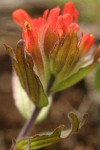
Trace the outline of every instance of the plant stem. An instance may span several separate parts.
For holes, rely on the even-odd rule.
[[[41,110],[41,108],[36,107],[34,111],[33,111],[31,116],[28,121],[27,121],[19,134],[17,138],[17,140],[21,139],[21,138],[26,136],[31,127],[34,125],[35,121]]]

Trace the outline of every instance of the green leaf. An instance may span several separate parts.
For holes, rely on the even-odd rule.
[[[48,99],[46,93],[45,93],[41,82],[39,78],[36,74],[33,67],[34,67],[33,65],[33,61],[32,57],[28,54],[29,53],[25,51],[24,45],[24,41],[22,40],[20,40],[17,44],[15,52],[15,57],[13,57],[12,52],[9,52],[13,50],[7,46],[6,47],[7,50],[10,56],[12,56],[12,64],[18,76],[22,86],[27,93],[30,98],[31,101],[38,107],[43,107],[47,105],[48,103]]]
[[[66,71],[68,74],[69,70],[70,67],[70,70],[73,64],[73,60],[74,62],[74,66],[75,64],[75,59],[76,59],[79,52],[79,50],[77,46],[77,36],[76,32],[72,31],[72,33],[71,31],[69,35],[68,33],[68,38],[62,38],[60,42],[57,44],[56,45],[52,51],[51,50],[50,57],[51,62],[50,60],[51,69],[54,75],[60,75],[60,74],[64,77],[66,75]],[[60,77],[59,79],[61,79]]]
[[[19,79],[15,72],[13,72],[12,81],[12,85],[13,95],[15,102],[16,105],[19,110],[19,111],[21,114],[25,119],[29,119],[31,114],[32,114],[33,110],[35,110],[35,106],[30,99],[25,91],[22,87],[20,83]],[[36,123],[40,123],[47,117],[50,107],[51,109],[52,101],[52,97],[50,97],[52,96],[48,97],[48,105],[46,107],[42,108],[37,118],[35,123],[38,124]]]
[[[64,125],[61,125],[55,129],[52,133],[48,134],[44,134],[44,135],[42,134],[36,135],[32,137],[24,138],[17,141],[15,147],[16,150],[23,150],[27,149],[28,146],[30,150],[34,150],[42,148],[50,145],[60,141],[64,139],[64,138],[68,138],[71,135],[77,133],[77,132],[79,129],[79,127],[81,123],[81,120],[80,122],[78,118],[74,113],[70,112],[72,113],[69,113],[69,118],[71,122],[71,129],[64,131],[63,132],[64,128]]]
[[[96,63],[93,62],[92,64],[86,67],[81,68],[75,73],[65,80],[64,80],[58,84],[55,84],[56,80],[54,83],[51,89],[51,93],[54,93],[62,90],[70,87],[81,80],[91,71],[96,67],[97,63],[95,62]]]

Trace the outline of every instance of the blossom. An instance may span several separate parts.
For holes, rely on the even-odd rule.
[[[92,46],[95,38],[94,35],[90,34],[89,33],[85,35],[81,32],[80,36],[79,38],[78,33],[80,29],[79,25],[77,24],[78,18],[78,12],[73,3],[71,2],[67,2],[64,6],[62,13],[61,10],[59,6],[50,10],[45,10],[42,17],[34,18],[30,17],[25,10],[21,9],[15,10],[13,13],[13,18],[16,23],[22,27],[22,37],[25,41],[25,51],[30,53],[32,56],[34,64],[34,70],[41,82],[45,91],[50,90],[53,92],[58,91],[70,86],[75,83],[82,79],[94,66],[94,64],[96,64],[97,59],[93,59],[92,64],[87,67],[84,68],[86,69],[81,69],[80,62],[86,55]],[[79,75],[79,73],[83,71],[87,72],[83,75]],[[71,79],[71,83],[69,84],[68,80],[70,81]],[[93,55],[91,55],[91,58],[93,58]],[[74,77],[77,76],[77,78]]]

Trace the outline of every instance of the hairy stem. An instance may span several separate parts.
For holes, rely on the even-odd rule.
[[[35,121],[41,110],[40,108],[36,107],[34,111],[33,111],[31,116],[28,121],[27,121],[19,134],[17,138],[17,140],[21,139],[21,138],[26,136],[31,127],[34,125]]]

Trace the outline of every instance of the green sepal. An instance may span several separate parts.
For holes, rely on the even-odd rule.
[[[27,93],[30,98],[31,101],[38,107],[43,107],[47,105],[48,103],[48,99],[46,93],[44,92],[42,84],[39,78],[36,74],[34,70],[33,61],[32,57],[28,54],[29,53],[25,51],[24,45],[24,41],[22,40],[20,40],[17,44],[16,49],[13,56],[12,53],[13,55],[13,50],[8,46],[6,44],[6,49],[8,53],[12,58],[12,64],[18,76],[22,86]]]
[[[60,76],[59,79],[60,81],[61,77],[62,75],[64,79],[64,75],[65,77],[67,72],[68,74],[69,70],[69,69],[73,68],[73,64],[75,65],[77,57],[78,57],[79,50],[77,46],[78,39],[77,35],[75,31],[72,31],[69,33],[67,38],[65,37],[61,39],[60,40],[55,46],[53,50],[51,51],[50,56],[50,64],[52,73],[56,76]]]
[[[31,150],[34,150],[42,148],[58,142],[66,138],[67,138],[73,134],[77,133],[80,127],[81,122],[75,114],[71,112],[70,114],[69,112],[69,117],[71,124],[71,129],[70,129],[63,131],[65,126],[63,125],[61,125],[55,129],[52,133],[46,134],[39,134],[32,137],[29,137],[18,140],[15,145],[15,149],[18,150],[24,150],[28,148]],[[83,116],[85,116],[87,115],[82,116],[84,117],[80,120],[82,120],[82,123],[84,118],[84,123],[86,119],[86,117],[85,117]]]
[[[76,73],[73,74],[69,77],[61,82],[57,84],[55,83],[56,81],[54,83],[51,89],[51,93],[54,93],[65,89],[70,87],[75,84],[81,80],[91,71],[96,67],[97,63],[98,62],[93,62],[93,63],[87,66],[88,67],[83,67],[79,69]]]

